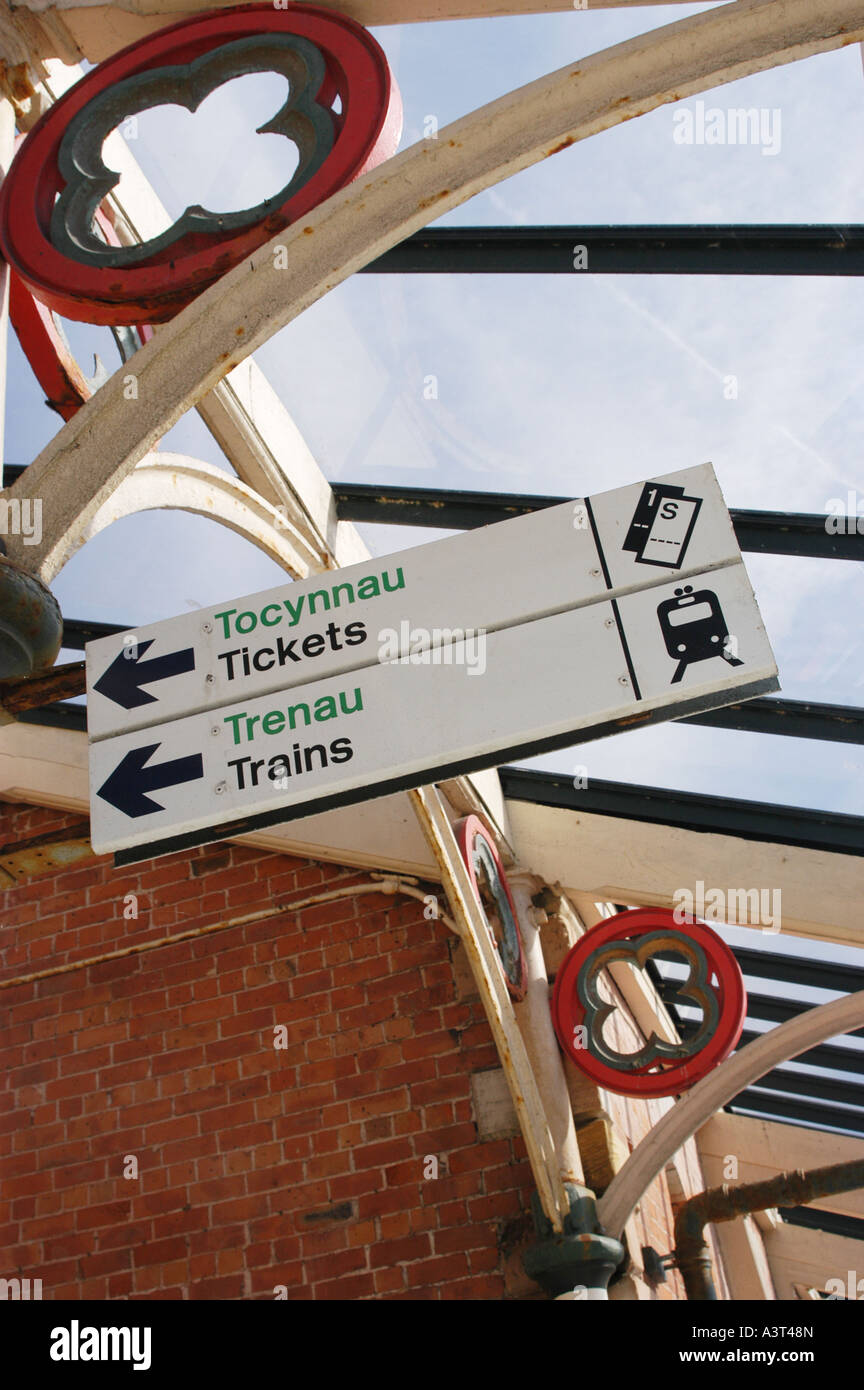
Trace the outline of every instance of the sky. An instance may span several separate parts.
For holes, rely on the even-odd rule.
[[[864,513],[864,368],[860,348],[864,286],[854,278],[573,276],[354,276],[274,337],[256,355],[330,480],[581,497],[710,460],[730,508],[824,512],[851,490]],[[859,46],[851,46],[669,106],[574,146],[467,202],[436,225],[861,222],[859,183],[864,140],[864,76]],[[706,7],[675,5],[377,29],[406,106],[402,149],[420,139],[433,116],[439,127],[569,61]],[[546,755],[531,764],[565,773],[586,766],[588,777],[863,814],[864,752],[855,746],[665,724]],[[117,522],[73,557],[53,586],[66,616],[137,625],[283,583],[279,567],[231,532],[181,512],[155,512]],[[253,204],[285,184],[294,164],[289,142],[253,132],[281,103],[285,82],[273,75],[239,79],[214,93],[196,116],[167,107],[141,117],[130,146],[173,217],[194,201],[223,213]],[[791,699],[864,704],[861,566],[838,562],[749,555],[744,558],[780,668],[781,693]],[[7,396],[6,459],[28,463],[59,428],[14,341]],[[701,109],[758,108],[771,139],[748,145],[680,143],[685,110],[696,119]],[[163,448],[229,467],[194,411],[165,436]],[[109,331],[69,324],[66,331],[83,367],[97,351],[110,372],[119,364]],[[360,527],[372,554],[385,555],[447,534],[388,527]],[[435,377],[437,398],[423,389]]]

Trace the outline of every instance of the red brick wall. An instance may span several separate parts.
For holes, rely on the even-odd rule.
[[[471,1102],[470,1073],[499,1064],[478,999],[456,1000],[447,929],[425,920],[420,902],[374,895],[343,900],[0,991],[5,1047],[0,1099],[0,1276],[42,1278],[44,1299],[150,1297],[206,1299],[272,1298],[282,1284],[289,1298],[502,1298],[516,1286],[504,1280],[533,1186],[521,1139],[478,1143]],[[0,920],[0,980],[55,967],[367,878],[365,873],[222,844],[116,871],[107,857],[6,890]],[[14,805],[0,813],[0,843],[8,844],[82,823],[73,817]],[[423,1179],[424,1156],[439,1158],[439,1179]],[[288,1048],[274,1049],[274,1026],[286,1025]],[[129,1155],[138,1158],[138,1179],[123,1178]]]
[[[521,1271],[518,1248],[531,1231],[528,1209],[533,1183],[521,1138],[479,1141],[471,1095],[471,1073],[500,1065],[479,999],[458,986],[451,962],[452,937],[414,901],[375,894],[346,898],[0,991],[4,1066],[0,1083],[0,1277],[42,1278],[44,1298],[272,1298],[280,1285],[291,1299],[544,1297]],[[0,913],[0,983],[369,879],[366,872],[222,844],[115,871],[108,856],[30,879],[3,892]],[[87,820],[27,806],[0,806],[0,847],[87,827]],[[642,1201],[632,1255],[646,1242],[665,1255],[672,1247],[669,1188],[658,1181]],[[644,1105],[609,1097],[620,1133],[637,1143],[652,1123]],[[682,1297],[676,1275],[654,1297]],[[423,1177],[427,1155],[439,1160],[438,1179]],[[274,1048],[274,1027],[287,1029],[286,1048]],[[129,1155],[137,1159],[138,1178],[123,1177]]]

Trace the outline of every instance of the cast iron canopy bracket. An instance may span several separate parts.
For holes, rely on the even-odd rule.
[[[543,1211],[538,1194],[532,1195],[532,1213],[537,1240],[523,1253],[523,1265],[527,1274],[553,1299],[580,1288],[605,1290],[611,1278],[627,1259],[627,1253],[623,1243],[604,1234],[599,1225],[594,1194],[588,1189],[568,1182],[565,1187],[570,1203],[569,1213],[565,1216],[563,1233],[557,1234]]]

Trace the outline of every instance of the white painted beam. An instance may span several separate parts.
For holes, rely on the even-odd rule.
[[[729,1222],[720,1222],[712,1227],[729,1287],[733,1301],[773,1301],[777,1298],[762,1235],[754,1219],[748,1216]]]
[[[765,888],[781,891],[781,933],[864,946],[864,925],[860,909],[861,863],[857,856],[769,843],[520,802],[507,802],[517,856],[550,882],[560,881],[577,902],[583,894],[592,901],[675,908],[675,889],[693,890],[700,879],[708,888]],[[774,936],[754,926],[762,946],[770,946]]]
[[[668,892],[653,895],[661,905],[671,906],[667,885],[700,874],[705,861],[704,841],[711,839],[711,858],[723,882],[741,871],[740,853],[747,849],[760,849],[772,865],[782,866],[784,903],[809,913],[798,934],[825,940],[861,943],[859,863],[853,856],[824,856],[805,850],[681,831],[688,841],[659,860],[657,871]],[[548,828],[547,809],[520,802],[499,803],[496,772],[475,774],[484,806],[473,807],[513,842],[519,861],[550,883],[560,882],[590,927],[602,918],[600,912],[592,917],[586,905],[595,896],[568,885],[578,881],[595,855],[627,861],[628,847],[638,846],[646,828],[670,835],[667,827],[646,827],[638,822],[602,817],[576,817],[570,812],[552,812],[567,819],[567,835],[544,846]],[[414,818],[405,796],[391,796],[365,804],[360,816],[355,806],[325,813],[249,836],[249,842],[277,849],[292,844],[298,853],[437,877],[433,860],[413,826]],[[89,805],[86,735],[19,723],[0,729],[0,795],[87,812]],[[598,890],[595,900],[641,904],[638,879],[613,894]],[[402,806],[396,822],[378,814],[383,805]],[[579,850],[579,876],[573,871],[573,850]],[[638,1007],[639,1000],[631,993],[627,1002]],[[405,838],[405,826],[410,824],[413,832]]]
[[[235,476],[202,461],[172,453],[154,453],[146,457],[125,479],[95,514],[81,540],[81,545],[119,519],[147,510],[174,509],[189,511],[222,524],[253,544],[295,578],[306,578],[320,566],[319,557],[285,516]]]
[[[205,10],[230,6],[235,0],[230,0],[143,0],[126,0],[113,4],[92,5],[85,0],[26,0],[15,8],[40,19],[47,40],[54,43],[60,56],[72,46],[89,61],[97,62],[139,38]],[[646,5],[688,3],[688,0],[509,0],[315,0],[322,8],[334,9],[369,27],[463,19],[492,18],[585,10],[636,8]]]
[[[313,553],[310,559],[310,572],[349,565],[368,557],[368,549],[352,524],[338,521],[330,487],[290,414],[253,358],[248,358],[197,403],[198,413],[241,479],[281,511],[286,518],[306,540]],[[158,234],[170,221],[161,202],[145,178],[127,143],[114,131],[108,142],[109,165],[122,173],[122,197],[119,190],[107,198],[122,242],[129,243],[144,241]]]
[[[697,1141],[707,1187],[714,1187],[730,1181],[727,1175],[730,1157],[737,1161],[736,1185],[770,1180],[781,1172],[792,1170],[807,1171],[834,1163],[842,1163],[860,1158],[862,1151],[861,1139],[719,1111],[698,1132]],[[864,1220],[864,1189],[817,1198],[809,1206]]]
[[[346,567],[366,559],[370,552],[352,523],[338,521],[331,488],[291,416],[257,364],[250,358],[232,371],[197,405],[198,413],[240,476],[267,501],[282,509],[282,513],[317,553],[311,571]]]

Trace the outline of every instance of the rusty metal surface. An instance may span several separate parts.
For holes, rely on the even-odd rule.
[[[11,714],[74,697],[85,693],[86,683],[86,664],[83,660],[54,667],[45,674],[32,676],[20,680],[0,682],[0,706]]]
[[[97,357],[94,375],[88,378],[75,359],[58,316],[38,301],[16,273],[10,275],[9,312],[10,320],[31,367],[46,396],[46,404],[67,422],[107,379],[108,373]],[[153,329],[147,325],[112,329],[122,360],[127,361],[141,345],[152,337]],[[95,212],[95,225],[106,246],[120,246],[119,239],[109,218],[101,208]],[[7,483],[13,480],[8,467],[4,476]]]
[[[712,1279],[710,1256],[704,1234],[706,1224],[722,1222],[777,1206],[804,1205],[819,1198],[864,1187],[864,1158],[803,1172],[799,1170],[788,1171],[766,1180],[736,1187],[725,1185],[702,1192],[683,1204],[676,1213],[674,1232],[675,1247],[674,1262],[682,1274],[688,1299],[692,1301],[715,1301],[716,1295]]]
[[[0,845],[0,867],[7,882],[3,882],[1,886],[6,887],[48,873],[67,868],[93,856],[89,835],[78,826],[64,831],[56,831],[22,842]]]
[[[62,638],[62,618],[59,606],[48,588],[38,579],[5,556],[0,555],[0,680],[22,678],[44,671],[53,664],[60,649]],[[7,505],[6,515],[1,518],[7,528],[16,523],[14,514]]]
[[[65,420],[69,420],[92,393],[86,378],[74,358],[55,317],[49,309],[38,302],[17,275],[12,274],[10,281],[10,320],[24,352],[46,396],[46,404]]]

